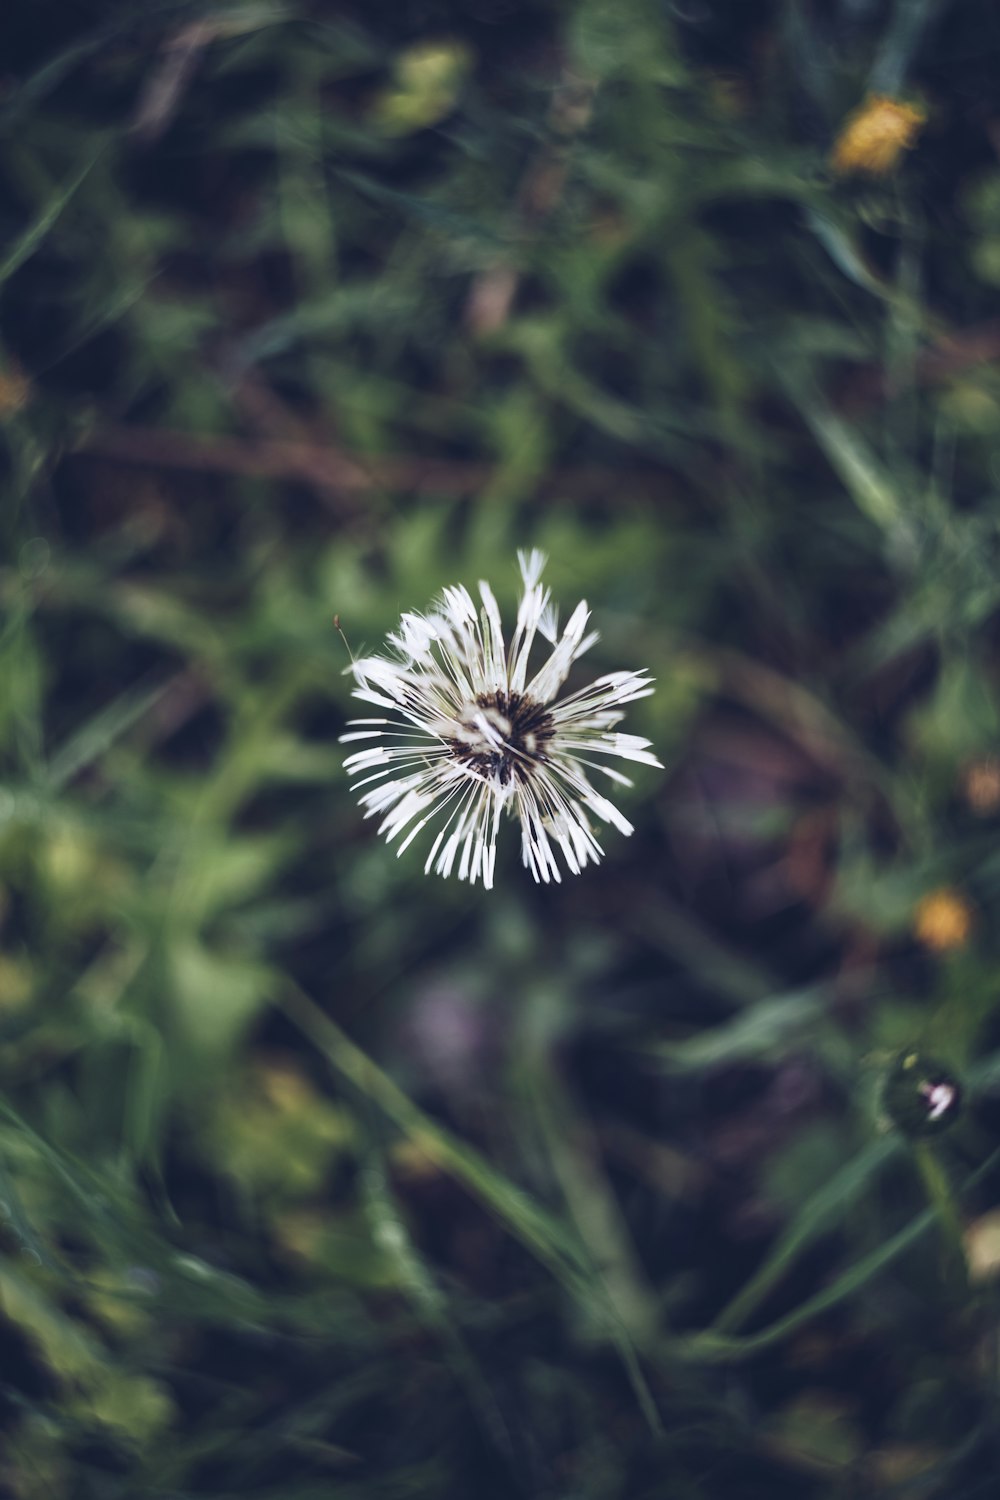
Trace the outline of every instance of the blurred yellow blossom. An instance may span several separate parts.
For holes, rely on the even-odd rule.
[[[914,930],[917,937],[925,946],[937,952],[943,952],[964,946],[971,934],[973,923],[973,909],[968,900],[953,887],[940,887],[926,894],[917,904],[914,914]]]
[[[387,135],[405,135],[433,126],[446,117],[455,108],[462,89],[475,64],[475,55],[464,42],[448,39],[420,42],[407,47],[396,59],[393,84],[376,98],[373,109],[374,120]]]
[[[870,95],[845,121],[834,145],[831,159],[834,170],[841,174],[856,172],[883,176],[895,167],[902,152],[913,147],[926,118],[924,109],[884,96]]]

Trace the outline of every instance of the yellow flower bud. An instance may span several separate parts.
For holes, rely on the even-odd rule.
[[[847,118],[834,145],[831,159],[833,170],[842,175],[856,172],[879,176],[888,173],[896,166],[902,152],[913,147],[926,118],[924,109],[883,96],[871,95]]]
[[[917,904],[914,914],[914,930],[919,941],[935,952],[943,952],[965,946],[970,936],[973,925],[973,910],[970,903],[959,891],[949,887],[940,887],[926,894]]]

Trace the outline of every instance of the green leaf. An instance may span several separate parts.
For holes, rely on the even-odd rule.
[[[740,1058],[765,1056],[771,1058],[778,1056],[785,1047],[794,1045],[805,1032],[814,1030],[817,1023],[826,1015],[829,1002],[825,987],[814,987],[750,1005],[730,1021],[679,1041],[658,1041],[643,1050],[662,1061],[668,1070],[684,1071],[706,1069]]]
[[[69,737],[50,758],[44,780],[50,792],[57,791],[104,754],[115,742],[148,713],[173,685],[167,682],[151,687],[136,687],[126,691]]]
[[[105,149],[102,143],[87,159],[82,167],[60,188],[55,192],[35,219],[9,247],[0,262],[0,287],[26,261],[34,254],[56,223],[63,211],[85,180]]]
[[[888,1136],[872,1143],[840,1171],[817,1193],[800,1210],[762,1266],[720,1314],[713,1325],[713,1333],[726,1333],[743,1324],[763,1299],[779,1281],[805,1247],[821,1234],[833,1228],[868,1185],[872,1177],[902,1151],[901,1143],[896,1136]]]
[[[910,529],[902,502],[889,473],[878,461],[858,432],[835,414],[813,385],[799,372],[786,371],[782,375],[782,383],[787,394],[806,422],[833,468],[862,512],[884,531],[898,535]]]
[[[178,936],[172,942],[169,953],[169,966],[177,1018],[187,1043],[194,1055],[203,1061],[229,1051],[269,1000],[274,990],[274,976],[265,965],[237,954],[214,951],[199,941]]]

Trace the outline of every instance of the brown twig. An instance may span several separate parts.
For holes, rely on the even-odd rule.
[[[203,50],[215,37],[217,30],[202,20],[185,26],[163,44],[156,64],[144,83],[132,123],[133,133],[146,143],[152,143],[164,133],[175,113],[186,85],[193,75]]]
[[[131,426],[109,426],[87,434],[74,451],[89,456],[136,465],[306,482],[339,495],[364,493],[379,489],[462,496],[487,487],[496,474],[493,466],[480,462],[402,455],[362,461],[321,444],[302,441],[248,440],[225,436],[202,438],[166,429]],[[678,498],[679,490],[663,471],[654,469],[619,470],[597,466],[576,466],[551,471],[542,479],[547,492],[561,492],[572,498],[605,497],[618,499],[640,490],[647,497],[653,488],[660,497],[669,485],[671,498]]]
[[[194,74],[205,50],[219,38],[234,37],[268,23],[271,17],[266,10],[254,11],[251,6],[242,14],[209,16],[183,25],[161,43],[159,54],[143,84],[131,125],[132,132],[146,145],[155,142],[168,128],[179,108],[186,88]]]
[[[549,112],[550,138],[530,163],[518,189],[513,217],[520,234],[530,235],[549,217],[562,195],[568,173],[570,149],[573,139],[585,129],[590,119],[597,86],[595,81],[579,75],[568,65],[562,69]],[[494,333],[507,322],[520,284],[520,271],[507,260],[501,259],[478,274],[471,285],[465,311],[465,322],[478,336]]]

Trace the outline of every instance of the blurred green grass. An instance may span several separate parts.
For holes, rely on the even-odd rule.
[[[538,1497],[981,1495],[995,1482],[995,1310],[988,1272],[956,1276],[948,1193],[981,1240],[996,1200],[997,630],[1000,172],[994,112],[1000,24],[987,2],[775,4],[496,0],[357,6],[303,0],[76,6],[48,0],[0,18],[0,1184],[0,1495],[39,1496]],[[337,736],[351,708],[336,614],[357,653],[449,583],[489,577],[509,611],[518,546],[542,546],[563,609],[585,595],[601,631],[593,670],[649,666],[658,690],[628,715],[668,768],[636,774],[630,842],[609,833],[605,863],[556,889],[535,889],[504,845],[494,893],[422,876],[418,848],[395,860],[349,798]],[[942,1056],[966,1082],[963,1123],[929,1155],[880,1127],[880,1078],[891,1057],[910,1047]],[[925,122],[887,173],[834,171],[832,149],[869,93],[909,100]]]

